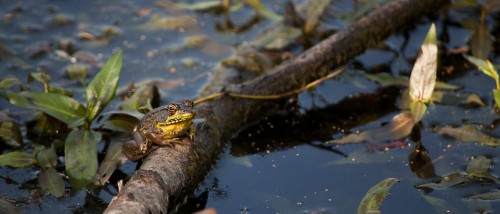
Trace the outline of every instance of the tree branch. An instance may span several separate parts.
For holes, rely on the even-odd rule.
[[[205,119],[204,123],[197,124],[195,142],[187,142],[157,149],[147,156],[141,167],[119,193],[110,203],[105,213],[164,213],[174,208],[168,206],[176,204],[172,199],[179,201],[196,188],[211,168],[217,158],[222,153],[222,148],[235,133],[251,123],[258,121],[265,115],[273,112],[277,105],[277,101],[264,101],[223,97],[196,106],[199,117]],[[297,89],[313,81],[326,75],[333,67],[337,67],[369,48],[375,46],[397,30],[445,4],[448,0],[395,0],[372,12],[363,18],[311,48],[292,60],[277,67],[265,74],[241,84],[229,85],[220,85],[214,88],[210,93],[229,92],[244,94],[262,95],[280,94]]]

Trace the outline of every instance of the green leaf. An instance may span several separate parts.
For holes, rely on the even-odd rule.
[[[439,104],[448,105],[455,105],[460,104],[471,105],[477,105],[482,107],[486,107],[486,105],[476,93],[463,91],[458,92],[444,91],[434,91],[432,95],[432,102],[441,103]]]
[[[412,101],[410,104],[410,110],[412,114],[413,121],[415,121],[415,123],[419,122],[423,117],[425,114],[427,107],[425,103],[420,101]]]
[[[123,142],[113,142],[108,148],[104,159],[101,163],[101,164],[97,172],[96,179],[94,182],[97,185],[102,186],[100,185],[105,185],[108,180],[116,169],[121,166],[121,165],[127,161],[127,157],[123,154],[122,150],[122,146]]]
[[[496,106],[499,108],[500,108],[500,89],[493,89],[493,94]]]
[[[88,130],[74,130],[70,132],[65,141],[65,163],[66,171],[71,181],[73,189],[79,189],[85,185],[89,182],[93,180],[97,170],[97,145],[101,139],[101,135],[100,133]]]
[[[410,90],[410,96],[413,101],[418,101],[427,102],[431,99],[432,93],[434,89],[436,81],[438,49],[436,43],[436,31],[435,26],[436,25],[432,24],[423,44],[420,48],[421,52],[417,58],[411,73],[409,86]]]
[[[0,166],[6,166],[8,165],[14,167],[29,167],[35,165],[37,162],[31,155],[23,152],[15,151],[16,152],[5,153],[7,154],[0,155]]]
[[[471,125],[465,125],[457,128],[449,126],[438,127],[436,130],[437,133],[441,135],[447,135],[459,141],[467,143],[477,142],[482,145],[495,147],[500,145],[500,139],[494,138],[483,133],[478,130],[475,126]]]
[[[21,92],[20,95],[24,97],[29,104],[28,106],[21,106],[42,111],[60,120],[65,123],[70,127],[75,127],[83,124],[85,113],[85,107],[79,102],[73,98],[58,94],[51,93],[35,92]]]
[[[383,127],[365,131],[358,133],[353,133],[346,136],[342,138],[333,140],[326,142],[329,144],[343,144],[350,143],[369,142],[378,143],[390,140],[399,139],[403,138],[410,134],[413,127],[415,123],[414,123],[410,112],[403,112],[393,117],[389,123]]]
[[[394,183],[399,182],[399,179],[395,178],[386,178],[371,188],[365,195],[358,207],[358,214],[364,214],[369,213],[380,212],[380,208],[384,199],[388,194],[390,189]]]
[[[46,147],[41,145],[35,145],[35,157],[39,164],[43,169],[54,167],[56,167],[57,163],[57,159],[58,157],[56,153],[55,149],[53,146],[49,148]]]
[[[21,146],[22,142],[22,136],[21,131],[19,127],[19,124],[14,121],[10,120],[6,120],[2,119],[2,116],[0,116],[0,138],[2,138],[6,143],[7,144],[11,146],[17,147]],[[0,115],[4,115],[5,113],[0,111]]]
[[[118,84],[120,72],[122,64],[122,55],[123,51],[121,50],[109,59],[101,70],[90,83],[86,89],[87,109],[87,120],[90,122],[99,114],[112,99],[114,97]]]
[[[64,181],[62,177],[54,168],[50,167],[49,168],[43,169],[42,169],[38,175],[38,183],[41,188],[44,192],[48,193],[53,196],[58,198],[64,195],[65,187]]]
[[[8,88],[14,85],[20,85],[21,83],[21,81],[17,78],[13,76],[8,76],[6,77],[0,81],[0,88]]]
[[[223,2],[219,0],[214,0],[216,1],[206,1],[190,3],[176,3],[175,5],[180,9],[196,11],[202,12],[204,11],[217,10],[221,10],[223,7]]]
[[[491,51],[493,44],[493,37],[490,33],[485,21],[481,21],[479,25],[475,26],[474,32],[471,38],[470,37],[469,45],[473,56],[478,58],[481,59],[487,59],[488,56]]]
[[[313,1],[308,1],[306,12],[304,31],[307,34],[311,34],[320,22],[321,21],[321,17],[328,8],[332,0],[311,0]]]
[[[269,19],[276,20],[282,19],[281,18],[281,16],[266,9],[264,5],[262,4],[260,0],[245,0],[246,3],[252,7],[261,15]]]
[[[489,60],[485,60],[481,59],[471,56],[465,56],[467,59],[468,60],[479,68],[482,72],[491,77],[498,83],[499,79],[499,77],[498,73],[496,69],[493,65]]]

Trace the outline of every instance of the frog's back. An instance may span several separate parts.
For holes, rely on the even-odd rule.
[[[139,123],[138,126],[142,128],[142,130],[147,130],[156,128],[156,124],[163,122],[168,118],[168,114],[166,109],[164,107],[160,107],[154,109],[147,113]]]

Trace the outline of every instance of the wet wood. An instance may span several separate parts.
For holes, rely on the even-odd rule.
[[[188,142],[170,147],[163,147],[155,150],[145,159],[141,167],[130,180],[111,201],[105,213],[163,213],[175,209],[171,206],[195,190],[202,181],[220,155],[223,147],[233,135],[246,126],[259,120],[264,116],[273,112],[279,102],[273,101],[260,101],[223,97],[196,106],[199,118],[204,118],[204,121],[198,124],[194,142]],[[332,69],[345,63],[350,59],[362,53],[368,48],[373,47],[395,32],[414,22],[417,18],[436,10],[447,2],[446,0],[395,0],[375,11],[306,51],[294,59],[275,68],[263,75],[240,84],[226,85],[222,82],[212,87],[210,92],[205,92],[201,94],[230,91],[238,93],[259,95],[270,94],[279,94],[299,88],[329,73]]]

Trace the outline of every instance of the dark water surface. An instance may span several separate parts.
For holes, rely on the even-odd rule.
[[[475,92],[488,106],[430,104],[426,115],[412,135],[420,135],[422,145],[427,149],[437,176],[444,176],[453,172],[464,172],[470,157],[485,156],[493,159],[490,174],[499,177],[498,148],[481,146],[475,143],[464,143],[437,134],[432,129],[437,126],[475,124],[485,128],[481,130],[492,136],[500,137],[500,133],[496,125],[499,117],[495,110],[492,92],[496,82],[467,63],[459,54],[451,54],[446,52],[466,45],[473,32],[464,17],[477,22],[480,12],[476,9],[452,9],[447,19],[441,14],[432,20],[427,16],[403,33],[392,36],[377,48],[369,50],[349,63],[352,69],[338,77],[300,95],[295,113],[272,116],[240,133],[226,149],[213,170],[185,206],[179,207],[179,213],[191,212],[199,206],[216,208],[219,213],[355,213],[359,203],[368,189],[385,178],[392,177],[400,179],[392,188],[382,207],[382,213],[442,213],[447,210],[453,213],[473,213],[485,210],[491,213],[500,212],[499,200],[489,202],[464,199],[468,196],[497,189],[499,184],[474,182],[427,192],[414,187],[427,181],[411,171],[408,154],[417,144],[411,139],[402,139],[410,145],[404,148],[395,148],[385,152],[368,152],[365,144],[351,144],[340,146],[322,146],[325,141],[341,137],[346,133],[380,127],[401,111],[396,108],[404,88],[382,86],[366,77],[365,73],[387,73],[397,76],[409,76],[419,48],[432,21],[436,23],[441,55],[440,64],[456,69],[449,74],[439,69],[438,80],[462,86],[457,92]],[[168,1],[87,1],[35,0],[13,1],[0,1],[0,45],[10,50],[0,56],[0,78],[13,75],[25,81],[29,73],[41,69],[52,77],[53,84],[72,89],[76,99],[84,100],[82,82],[67,79],[63,69],[71,62],[55,53],[62,41],[70,41],[73,52],[84,51],[91,53],[100,65],[118,49],[124,49],[122,74],[119,81],[122,88],[131,82],[149,79],[165,79],[165,84],[161,88],[162,104],[185,98],[193,98],[212,75],[218,62],[234,53],[234,47],[251,39],[272,22],[264,19],[243,33],[219,30],[225,22],[223,15],[204,12],[188,12],[169,9]],[[58,200],[37,190],[37,168],[16,169],[3,166],[0,170],[0,198],[12,200],[23,213],[101,213],[117,192],[116,183],[110,183],[97,192],[81,192]],[[153,16],[189,17],[184,23],[171,29],[144,26]],[[331,28],[339,25],[334,11],[351,9],[352,1],[342,0],[332,5],[325,18]],[[242,23],[251,18],[255,11],[246,7],[230,14],[230,19],[235,23]],[[0,107],[11,111],[17,119],[26,120],[31,112],[17,108],[2,99]],[[498,42],[498,12],[492,12],[487,18],[489,28]],[[193,36],[206,37],[207,41],[199,46],[185,47],[185,40]],[[265,6],[282,15],[284,1],[266,1]],[[427,195],[447,201],[448,206],[434,206],[424,199]],[[120,173],[130,175],[135,170],[135,164],[128,162],[120,168]],[[489,55],[494,64],[500,64],[498,49]],[[90,65],[90,78],[99,70],[99,65]],[[54,17],[65,17],[63,23],[54,23]],[[100,37],[91,42],[85,33]],[[31,83],[30,88],[42,88],[39,84]],[[42,49],[44,43],[51,47],[46,50]],[[10,151],[2,146],[2,153]],[[500,47],[496,41],[493,47]],[[31,143],[26,140],[27,149]]]

